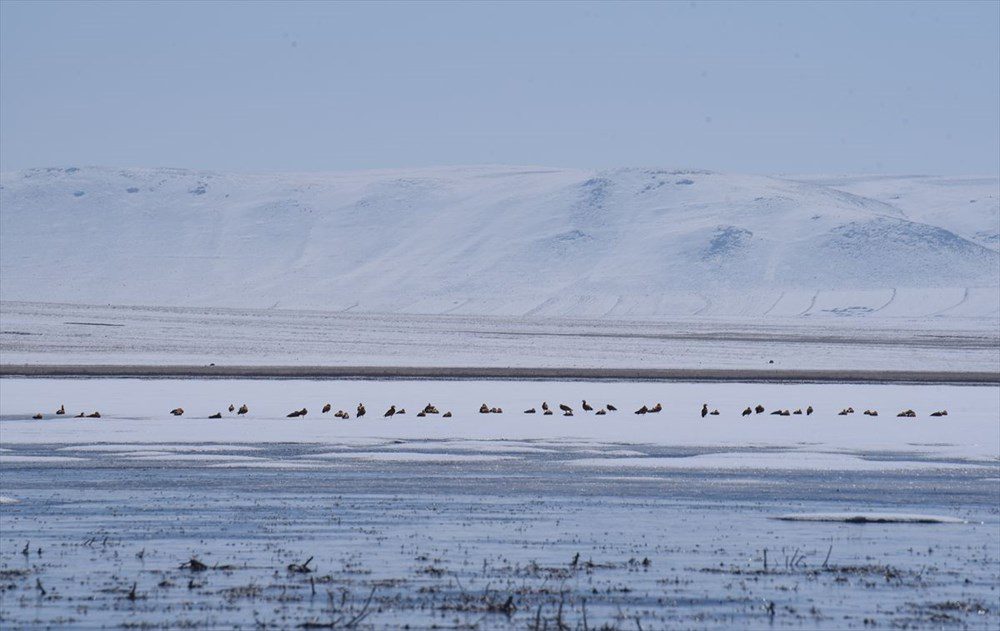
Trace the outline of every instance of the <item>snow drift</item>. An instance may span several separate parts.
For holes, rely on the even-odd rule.
[[[261,308],[271,307],[437,314],[556,315],[627,318],[678,315],[950,315],[997,316],[1000,248],[997,178],[784,178],[659,169],[622,169],[599,172],[559,169],[500,167],[445,168],[320,174],[232,174],[169,169],[66,168],[4,173],[0,179],[0,300]]]

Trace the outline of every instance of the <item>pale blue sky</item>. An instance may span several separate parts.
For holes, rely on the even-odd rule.
[[[1000,165],[1000,3],[704,3],[390,3],[20,2],[1,0],[0,19],[0,169],[53,165],[171,166],[246,171],[328,170],[483,163],[592,167],[662,165],[764,173],[791,172],[998,173]]]

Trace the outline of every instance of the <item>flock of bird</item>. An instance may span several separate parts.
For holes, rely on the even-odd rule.
[[[601,416],[616,412],[618,408],[612,404],[608,403],[596,410],[587,400],[582,400],[581,410]],[[814,408],[810,405],[804,409],[798,408],[793,411],[780,408],[772,410],[770,414],[779,416],[804,415],[808,416],[813,414]],[[440,414],[442,418],[452,418],[451,410],[441,414],[437,407],[429,403],[415,415],[421,417]],[[659,402],[652,406],[644,405],[634,411],[635,415],[656,414],[663,410],[663,405]],[[392,404],[382,416],[388,418],[406,415],[406,409]],[[764,413],[766,409],[762,404],[745,407],[742,413],[743,417]],[[479,409],[480,414],[503,414],[503,409],[499,407],[492,407],[483,402]],[[233,403],[228,406],[228,412],[241,416],[249,414],[249,407],[244,403],[238,409]],[[569,417],[574,416],[574,408],[564,403],[559,403],[558,408],[562,416]],[[706,402],[700,410],[701,417],[721,415],[718,409],[710,409]],[[305,417],[309,411],[304,407],[286,414],[288,418]],[[76,414],[73,418],[101,418],[100,412],[96,411],[88,414],[83,412]],[[368,413],[363,403],[359,403],[355,411],[355,417],[360,419]],[[911,409],[905,409],[895,416],[905,418],[916,418],[917,414]],[[541,407],[542,415],[552,415],[556,412],[543,400]],[[332,416],[343,419],[351,419],[351,413],[341,409]],[[183,416],[185,411],[181,406],[169,411],[172,416]],[[844,416],[856,413],[852,406],[841,410],[837,415]],[[930,417],[940,417],[949,415],[946,409],[930,413]],[[874,417],[879,416],[878,410],[866,409],[862,414]],[[326,414],[332,411],[331,403],[326,403],[322,408],[321,413]],[[209,419],[223,419],[222,412],[217,412],[208,416]],[[61,405],[55,415],[66,415],[65,405]],[[535,407],[524,410],[523,414],[537,414]],[[44,419],[44,414],[38,413],[31,417],[36,420]]]

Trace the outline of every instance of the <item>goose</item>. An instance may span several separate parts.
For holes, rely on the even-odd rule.
[[[754,410],[750,407],[748,407],[742,412],[742,416],[748,416],[752,414]]]
[[[422,411],[426,414],[438,414],[439,412],[437,408],[430,403],[428,403]]]
[[[947,410],[939,410],[941,411],[936,411],[930,414],[931,417],[940,417],[947,416],[948,414]]]
[[[803,409],[797,409],[792,413],[796,415],[800,415],[803,413],[802,410]]]
[[[536,412],[535,408],[530,408],[526,410],[525,409],[524,414],[535,414]]]
[[[548,403],[543,401],[541,408],[544,411],[548,411],[549,409]]]
[[[65,410],[64,405],[61,405],[59,409],[54,413],[58,415],[63,415],[65,414]]]
[[[792,414],[788,411],[790,410],[785,409],[780,412],[780,416],[789,416]]]
[[[452,415],[451,411],[447,411],[441,416],[444,418],[451,418],[452,416]]]
[[[589,404],[588,404],[586,400],[582,400],[582,406],[581,406],[584,411],[593,411],[593,407]]]
[[[101,415],[99,411],[96,411],[86,416],[88,418],[101,418]]]
[[[364,407],[363,403],[359,403],[357,407],[356,416],[359,418],[365,416],[366,412],[365,405]]]
[[[781,415],[782,413],[782,411],[780,409],[776,409],[769,414],[774,415]]]
[[[609,411],[617,411],[618,408],[611,404],[607,404],[605,408]]]
[[[635,414],[639,414],[642,415],[647,414],[649,410],[646,405],[643,405],[642,407],[635,411]]]
[[[916,417],[916,413],[911,409],[907,409],[897,414],[897,417],[903,417],[912,418]]]
[[[237,413],[239,415],[244,415],[248,413],[248,407],[246,404],[242,404]]]
[[[710,415],[716,416],[720,415],[720,413],[718,409],[713,409],[710,413]]]
[[[658,413],[662,411],[662,407],[661,403],[657,403],[653,408],[649,409],[650,414],[651,413]]]
[[[763,405],[758,404],[754,409],[754,411],[758,414],[762,413],[766,410],[765,409]]]
[[[213,414],[208,417],[210,419],[219,419],[223,418],[221,412],[216,412],[218,413]]]
[[[84,418],[86,415],[82,412],[78,413],[80,414],[75,415],[74,419],[75,418]]]
[[[43,416],[41,413],[37,413],[32,416],[32,419],[36,420],[40,420],[44,417]]]
[[[810,404],[806,409],[806,414],[807,416],[812,414],[813,412],[813,408]]]
[[[329,412],[332,408],[331,404],[330,403],[326,403],[320,412],[324,414]]]
[[[397,415],[405,415],[406,413],[406,412],[405,408],[399,408],[396,412]]]
[[[228,411],[231,413],[235,411],[236,408],[235,408],[234,404],[230,404],[229,408],[228,406]]]
[[[415,415],[418,417],[426,417],[426,413],[422,410]]]
[[[484,403],[480,406],[479,411],[479,413],[483,414],[490,413],[490,409],[488,405]]]
[[[560,411],[561,409],[564,413],[567,412],[572,412],[572,408],[565,404],[560,403],[559,405]]]
[[[595,412],[595,415],[605,415],[607,414],[607,410],[603,408]]]
[[[178,407],[172,410],[171,410],[170,414],[176,416],[182,416],[184,412],[183,408]]]
[[[701,417],[703,418],[708,415],[709,412],[708,407],[706,402],[702,407],[701,412]]]
[[[391,417],[395,415],[396,414],[396,410],[395,405],[391,405],[389,409],[385,412],[383,416],[386,417]]]
[[[297,410],[291,412],[286,415],[286,418],[294,418],[302,416],[301,411]]]

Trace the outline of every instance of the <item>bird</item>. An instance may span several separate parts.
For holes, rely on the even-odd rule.
[[[720,414],[719,410],[715,409],[713,409],[710,413],[710,415],[716,416]]]
[[[903,417],[912,418],[916,417],[916,413],[911,409],[907,409],[897,414],[897,417]]]
[[[452,414],[449,410],[442,415],[443,418],[451,418],[452,416]]]
[[[584,411],[593,411],[593,407],[584,400],[582,400],[582,406],[581,406]]]
[[[543,415],[552,415],[553,413],[554,412],[550,409],[548,409],[543,412]]]
[[[83,418],[85,417],[85,413],[81,412],[74,417],[76,418]]]
[[[748,407],[742,412],[742,416],[748,416],[752,414],[754,410],[750,407]]]
[[[324,414],[329,412],[332,408],[331,404],[330,403],[326,403],[323,407],[321,411]]]
[[[595,412],[595,415],[605,415],[607,414],[607,410],[603,408]]]
[[[61,405],[59,409],[54,414],[61,415],[65,414],[65,410],[64,405]]]
[[[549,409],[548,403],[543,401],[541,408],[544,411],[548,411]]]
[[[222,414],[220,413],[216,413],[211,415],[207,418],[212,419],[220,419],[222,418]]]
[[[635,411],[635,414],[643,415],[647,413],[649,410],[646,405],[643,405],[642,407]]]
[[[559,405],[560,411],[561,409],[564,413],[567,412],[572,412],[572,408],[569,406],[565,404],[560,403]]]
[[[763,405],[758,404],[754,409],[754,411],[758,414],[762,413],[766,410],[765,409]]]
[[[43,417],[44,416],[40,413],[36,413],[31,417],[35,420],[41,420]]]
[[[399,408],[396,412],[397,415],[405,415],[406,413],[405,408]]]
[[[526,410],[525,409],[524,414],[535,414],[536,412],[535,408],[530,408]]]
[[[609,411],[617,411],[617,407],[611,404],[607,404],[605,408]]]
[[[947,410],[939,410],[941,411],[936,411],[930,414],[931,417],[940,417],[947,416],[948,414]]]
[[[796,415],[800,415],[803,413],[801,409],[797,409],[792,413]]]
[[[246,404],[242,404],[237,413],[239,415],[244,415],[248,413],[248,407]]]
[[[396,409],[395,405],[391,405],[389,409],[385,412],[383,416],[386,417],[391,417],[395,415],[396,413]]]
[[[479,412],[482,414],[490,413],[490,409],[488,405],[484,402],[479,409]]]
[[[415,415],[418,417],[426,417],[426,413],[422,410]]]
[[[430,403],[428,403],[423,410],[423,414],[438,414],[439,410],[434,406]]]
[[[806,414],[807,416],[812,414],[813,412],[813,408],[810,404],[806,409]]]
[[[306,408],[303,408],[299,411],[301,416],[305,416],[308,413]]]
[[[286,418],[295,418],[301,416],[301,411],[297,410],[291,412],[286,415]]]
[[[849,413],[846,408],[844,409],[843,409],[837,414],[842,416],[844,415],[848,415]]]
[[[769,414],[774,415],[779,415],[783,412],[779,409],[776,409]]]
[[[99,411],[96,411],[86,416],[88,418],[101,418],[101,415]]]
[[[230,404],[229,408],[228,406],[228,411],[231,413],[235,411],[236,408],[235,408],[234,404]]]
[[[175,416],[179,416],[183,415],[184,411],[183,408],[178,407],[172,410],[171,410],[170,414]]]
[[[704,403],[701,412],[701,417],[703,418],[708,415],[709,411],[708,408],[707,403]]]
[[[359,403],[357,407],[357,409],[356,416],[359,418],[365,416],[366,412],[365,405],[364,407],[363,403]]]
[[[649,409],[650,414],[651,413],[658,413],[662,411],[662,407],[661,403],[657,403],[654,407]]]

